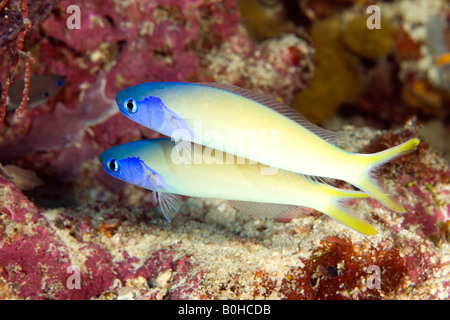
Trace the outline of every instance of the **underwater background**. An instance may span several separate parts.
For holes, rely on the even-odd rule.
[[[379,1],[351,0],[85,0],[57,1],[0,0],[0,299],[450,299],[450,7],[448,1],[407,0]],[[160,135],[121,116],[114,99],[118,92],[127,87],[150,81],[225,82],[272,96],[300,111],[309,120],[328,129],[343,132],[345,150],[367,154],[387,149],[418,135],[422,139],[417,151],[380,167],[380,174],[389,190],[398,195],[406,213],[394,213],[372,199],[355,202],[352,207],[380,232],[374,236],[364,236],[313,210],[299,219],[255,218],[219,200],[188,199],[181,213],[169,225],[153,202],[151,192],[113,179],[104,172],[98,159],[100,152],[119,144]]]

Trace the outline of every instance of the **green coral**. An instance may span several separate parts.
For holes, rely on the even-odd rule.
[[[390,53],[393,47],[394,35],[394,31],[387,21],[381,19],[380,29],[369,29],[367,26],[367,16],[362,16],[354,19],[349,23],[347,28],[343,35],[343,41],[350,50],[363,57],[376,60]]]
[[[279,37],[286,33],[293,31],[293,24],[289,21],[285,19],[282,6],[276,5],[270,6],[264,5],[262,1],[254,0],[238,0],[238,6],[245,28],[253,39],[260,41]]]
[[[342,34],[341,19],[338,15],[324,20],[316,20],[312,27],[312,37],[316,48],[315,67],[315,73],[310,88],[299,93],[294,99],[293,106],[312,122],[319,123],[334,115],[340,105],[353,99],[357,94],[361,92],[361,83],[355,71],[358,61],[357,57],[347,51],[341,40]]]
[[[377,60],[389,53],[393,46],[394,31],[386,21],[381,20],[381,29],[368,29],[366,23],[368,16],[364,15],[355,18],[345,24],[343,15],[336,15],[326,19],[314,21],[311,32],[316,49],[315,66],[315,73],[310,88],[300,93],[294,98],[293,106],[314,123],[320,123],[334,115],[342,104],[349,103],[355,100],[365,90],[363,78],[357,73],[360,68],[362,58]]]

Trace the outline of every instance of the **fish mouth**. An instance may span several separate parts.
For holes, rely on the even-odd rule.
[[[108,168],[106,164],[106,161],[102,160],[102,158],[100,158],[100,161],[102,166],[104,170],[110,174],[111,174],[109,169]]]
[[[115,99],[118,106],[121,111],[125,111],[124,102],[127,99],[125,94],[122,93],[124,92],[119,92],[116,96],[116,98]]]
[[[103,162],[101,163],[103,168],[106,173],[114,178],[121,180],[119,177],[118,179],[117,172],[114,172],[106,165],[107,164]]]
[[[116,98],[116,102],[121,112],[126,114],[125,109],[123,105],[123,100],[121,99]]]
[[[106,165],[107,164],[102,163],[102,164],[104,171],[105,171],[111,175],[113,174],[111,173],[110,170],[109,171]]]
[[[129,119],[133,121],[134,121],[133,114],[134,116],[134,113],[130,113],[128,109],[123,105],[123,102],[117,102],[120,112],[124,115]]]
[[[108,158],[107,154],[106,154],[108,150],[107,150],[103,152],[102,152],[99,157],[99,159],[102,165],[104,166],[106,163],[106,161]]]
[[[112,158],[110,154],[106,151],[109,151],[107,150],[104,152],[99,156],[99,160],[104,170],[110,173],[111,170],[108,168],[107,163],[108,159]]]

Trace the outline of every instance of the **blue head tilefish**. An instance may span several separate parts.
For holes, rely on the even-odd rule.
[[[194,197],[229,200],[233,206],[256,216],[278,217],[287,215],[294,217],[302,212],[301,207],[313,208],[362,233],[372,235],[378,233],[368,222],[351,214],[346,203],[351,199],[368,198],[367,194],[356,191],[339,189],[319,182],[312,178],[283,170],[278,170],[275,174],[269,175],[260,174],[263,166],[258,163],[239,161],[228,163],[217,161],[217,155],[205,146],[193,145],[193,159],[201,158],[203,160],[186,166],[176,158],[179,154],[175,143],[167,138],[136,141],[113,147],[103,152],[100,156],[100,161],[105,171],[113,177],[146,189],[153,191],[166,218],[170,221],[174,218],[182,205],[180,195]]]

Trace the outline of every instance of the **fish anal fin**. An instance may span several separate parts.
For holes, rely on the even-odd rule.
[[[234,200],[230,201],[231,205],[238,210],[242,211],[257,217],[267,217],[284,219],[288,219],[297,218],[303,216],[306,212],[304,208],[299,206],[259,202],[241,201]]]
[[[321,211],[331,217],[349,227],[363,234],[368,235],[373,235],[377,234],[377,230],[371,226],[369,222],[358,217],[353,213],[348,203],[349,203],[350,199],[338,199],[334,204],[330,204],[325,208]]]

